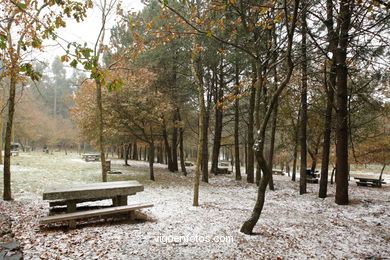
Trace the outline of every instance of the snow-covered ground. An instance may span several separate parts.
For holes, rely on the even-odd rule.
[[[236,182],[233,176],[211,176],[210,183],[200,185],[200,207],[192,207],[193,171],[190,167],[190,175],[185,177],[178,173],[169,173],[164,165],[156,165],[156,182],[147,181],[148,171],[146,163],[130,161],[131,167],[122,167],[123,161],[112,159],[112,168],[123,171],[122,175],[110,176],[111,180],[127,180],[136,179],[144,184],[145,191],[128,198],[129,202],[149,202],[154,204],[154,208],[144,209],[138,215],[140,220],[133,222],[126,220],[91,221],[81,223],[77,229],[39,227],[38,222],[40,217],[47,215],[49,205],[40,199],[40,194],[29,197],[23,194],[30,192],[31,194],[42,189],[18,189],[15,202],[0,201],[0,212],[7,212],[12,218],[16,239],[20,240],[24,253],[25,259],[279,259],[305,259],[309,258],[322,259],[385,259],[390,257],[390,184],[381,188],[357,187],[352,178],[350,184],[350,206],[339,206],[334,203],[335,185],[329,185],[329,197],[325,199],[317,198],[318,184],[308,184],[308,194],[299,195],[297,182],[293,182],[286,176],[274,176],[276,190],[267,192],[265,208],[252,236],[241,234],[239,230],[244,220],[249,217],[256,198],[256,186],[245,182]],[[51,175],[46,172],[47,178],[46,186],[68,181],[71,177],[65,174],[66,170],[74,172],[71,183],[94,181],[99,181],[99,165],[75,160],[77,156],[57,157],[55,167],[47,172],[57,169],[62,175]],[[26,173],[27,166],[21,161],[19,166],[21,175]],[[36,163],[32,168],[44,167],[45,165]],[[15,168],[15,179],[19,178],[17,168]],[[66,167],[70,163],[74,165]]]

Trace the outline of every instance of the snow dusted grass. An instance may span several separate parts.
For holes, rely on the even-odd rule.
[[[249,236],[241,234],[239,230],[244,220],[249,217],[256,198],[256,187],[244,182],[236,182],[232,176],[211,176],[210,183],[201,185],[200,196],[200,207],[192,207],[192,187],[193,169],[188,177],[168,172],[163,165],[156,164],[156,182],[149,181],[147,163],[130,161],[131,167],[122,166],[123,161],[112,159],[112,169],[122,171],[123,175],[110,175],[110,181],[121,180],[138,180],[145,185],[145,191],[129,197],[129,202],[149,202],[155,204],[153,208],[142,210],[138,217],[147,217],[146,221],[91,221],[81,225],[75,230],[39,228],[38,223],[40,217],[47,215],[49,205],[41,200],[43,189],[50,186],[65,185],[100,181],[99,162],[83,162],[78,155],[53,155],[34,154],[13,158],[13,180],[16,202],[0,202],[0,211],[9,213],[13,220],[13,226],[17,239],[21,241],[26,259],[218,259],[275,259],[279,257],[285,259],[339,259],[390,258],[390,187],[388,183],[384,188],[357,187],[352,178],[350,184],[350,194],[351,204],[347,206],[337,206],[334,202],[334,185],[330,185],[328,199],[317,199],[318,184],[308,184],[308,194],[298,195],[298,183],[291,182],[287,176],[274,176],[277,190],[267,192],[266,203],[260,220],[254,230],[258,235]]]

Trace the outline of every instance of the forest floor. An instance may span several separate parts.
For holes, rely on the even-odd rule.
[[[39,153],[23,154],[12,158],[12,182],[15,201],[11,202],[0,201],[0,214],[6,214],[11,217],[14,236],[20,243],[25,259],[305,259],[309,258],[322,259],[390,259],[390,175],[387,170],[385,177],[387,183],[383,188],[358,187],[352,177],[349,185],[350,206],[339,206],[334,203],[335,185],[329,185],[329,197],[322,199],[317,198],[318,184],[308,184],[308,194],[299,195],[299,182],[292,182],[288,176],[274,176],[276,190],[267,192],[264,210],[252,236],[241,234],[239,230],[244,220],[250,216],[256,197],[256,185],[245,183],[245,174],[241,182],[235,181],[232,175],[218,176],[210,175],[210,184],[200,184],[200,207],[192,207],[193,167],[189,169],[190,175],[185,177],[178,173],[170,173],[163,164],[155,164],[155,182],[149,181],[147,162],[130,161],[131,166],[125,167],[122,160],[112,159],[112,169],[122,171],[122,175],[109,175],[109,181],[126,180],[138,180],[144,185],[145,191],[128,198],[129,202],[145,202],[154,204],[154,208],[144,209],[138,214],[139,220],[132,221],[124,220],[91,221],[80,223],[77,229],[69,230],[63,227],[38,226],[39,218],[48,214],[48,203],[42,200],[42,191],[48,187],[101,181],[99,162],[84,162],[78,154],[62,155],[58,154],[50,155]],[[361,170],[357,174],[369,174],[369,170]],[[377,171],[371,174],[378,175]]]

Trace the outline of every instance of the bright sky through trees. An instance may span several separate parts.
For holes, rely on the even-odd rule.
[[[100,11],[95,2],[94,8],[89,10],[87,18],[82,23],[78,23],[70,18],[64,19],[67,24],[67,26],[58,30],[59,39],[56,41],[48,41],[44,42],[45,47],[45,52],[35,53],[32,55],[32,59],[36,58],[41,61],[46,60],[50,63],[53,58],[57,56],[61,56],[65,54],[64,47],[65,49],[68,42],[73,42],[86,43],[90,46],[93,46],[99,32],[101,15]],[[144,7],[140,0],[132,0],[130,1],[124,1],[122,5],[124,10],[138,12]],[[106,36],[105,42],[109,41],[110,30],[117,22],[115,14],[110,17],[106,31],[107,38]]]

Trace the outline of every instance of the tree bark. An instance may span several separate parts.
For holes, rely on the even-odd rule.
[[[217,108],[215,110],[215,124],[214,137],[212,153],[212,163],[211,172],[217,175],[218,171],[218,164],[221,145],[221,141],[223,124],[223,114],[221,109]],[[223,96],[223,78],[220,83],[220,85],[218,89],[215,93],[215,103],[220,102]]]
[[[149,145],[149,170],[150,180],[155,181],[154,172],[154,158],[155,148],[153,140]]]
[[[234,144],[235,172],[235,179],[238,181],[242,179],[240,165],[240,153],[239,132],[239,98],[238,96],[240,92],[239,87],[239,74],[238,61],[236,61],[235,72],[235,79],[236,89],[235,94],[236,96],[234,104]]]
[[[334,92],[336,81],[336,73],[335,60],[333,55],[332,59],[329,78],[327,75],[326,62],[325,65],[325,72],[324,76],[325,80],[325,87],[327,95],[327,103],[326,107],[324,128],[323,135],[322,161],[321,164],[321,173],[319,189],[319,198],[326,198],[327,196],[328,173],[329,169],[329,162],[331,141],[332,123],[332,114],[334,102]],[[337,46],[337,36],[334,31],[333,24],[333,0],[327,0],[327,24],[326,22],[327,30],[327,35],[329,43],[328,47],[329,51],[333,52]]]
[[[2,150],[3,144],[3,133],[4,117],[2,113],[0,115],[0,164],[3,164],[3,154]],[[2,92],[0,102],[0,107],[2,107],[4,106],[5,96],[5,91],[6,93],[5,87],[5,83],[1,92]]]
[[[336,64],[336,82],[337,104],[336,119],[337,117],[336,136],[336,166],[337,164],[336,173],[336,189],[335,202],[339,205],[346,205],[349,203],[348,192],[348,177],[349,173],[348,164],[348,107],[347,109],[348,101],[348,92],[347,85],[348,71],[346,61],[348,42],[348,35],[351,17],[351,9],[352,1],[346,0],[340,0],[340,9],[338,17],[338,23],[340,26],[340,32],[339,43],[334,53]]]
[[[126,145],[125,156],[125,166],[129,166],[128,161],[131,148],[132,144],[130,143],[128,143],[127,147]]]
[[[181,170],[184,176],[188,175],[187,174],[186,168],[185,165],[184,145],[184,131],[183,127],[180,127],[179,132],[179,142],[180,158],[180,162]]]
[[[193,206],[199,206],[199,191],[200,171],[201,163],[202,159],[203,139],[204,138],[202,128],[203,130],[205,112],[204,87],[202,62],[200,54],[196,49],[198,39],[196,38],[194,41],[193,51],[192,58],[192,74],[195,79],[198,88],[199,106],[199,127],[198,129],[199,135],[196,166],[194,181],[194,189]]]
[[[167,162],[169,171],[173,172],[174,171],[173,168],[172,154],[171,151],[172,151],[170,145],[169,146],[168,136],[165,124],[164,123],[163,132],[163,136],[165,148],[165,150],[167,158]]]
[[[254,115],[255,107],[256,89],[255,87],[257,76],[258,75],[253,75],[254,79],[252,83],[253,85],[251,89],[250,101],[249,105],[248,118],[248,125],[247,140],[248,144],[247,149],[247,168],[246,166],[247,172],[246,171],[247,176],[247,182],[250,183],[254,183],[254,153],[253,149],[254,141]],[[256,74],[258,74],[257,73],[256,69],[254,64],[253,67],[252,71]]]
[[[272,123],[271,130],[271,137],[269,155],[269,163],[271,171],[270,183],[269,184],[270,190],[275,190],[274,185],[272,177],[273,160],[275,143],[276,126],[277,122],[278,105],[278,101],[276,101],[275,107],[273,113]]]
[[[202,167],[201,165],[202,173],[202,181],[208,183],[209,176],[208,167],[209,162],[208,143],[208,135],[209,117],[209,110],[207,109],[204,114],[205,119],[204,117],[203,128],[200,130],[203,131],[202,148]]]
[[[177,123],[178,117],[177,112],[178,114],[178,109],[176,109],[174,117],[174,125],[172,135],[172,169],[174,172],[178,171],[178,154],[177,150],[178,140],[177,142],[178,136],[178,130]]]
[[[307,52],[306,39],[307,33],[306,20],[306,16],[307,8],[306,1],[302,1],[302,36],[301,48],[302,64],[301,77],[302,81],[301,86],[301,110],[300,133],[300,153],[301,157],[300,172],[300,195],[307,193],[306,186],[306,180],[307,158]]]
[[[133,146],[133,151],[132,158],[133,160],[137,160],[139,159],[138,156],[138,152],[137,143],[135,140]]]
[[[11,168],[10,170],[11,162],[11,141],[12,135],[13,121],[15,109],[15,97],[17,78],[15,65],[11,70],[9,89],[8,106],[8,115],[6,127],[5,138],[5,143],[4,154],[5,152],[4,161],[4,181],[3,200],[8,201],[13,200],[12,196],[11,183]]]

